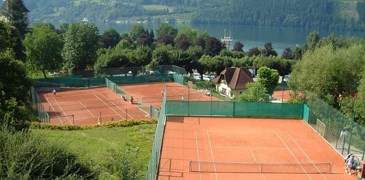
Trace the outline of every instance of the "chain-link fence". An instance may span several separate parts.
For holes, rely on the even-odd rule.
[[[166,101],[166,91],[165,89],[164,93],[161,110],[160,111],[156,130],[153,144],[152,148],[151,157],[149,163],[148,170],[146,178],[148,180],[156,180],[157,178],[159,167],[160,160],[162,147],[162,144],[164,132],[166,121],[165,107]]]
[[[36,91],[34,87],[32,86],[29,92],[30,98],[31,98],[31,102],[33,107],[37,112],[38,116],[38,119],[42,122],[49,123],[50,121],[49,115],[42,104],[42,102]]]
[[[318,99],[308,99],[307,104],[310,109],[308,118],[309,122],[318,132],[321,135],[339,152],[343,155],[351,153],[356,155],[359,159],[364,160],[365,144],[365,128],[353,121],[356,115],[356,112],[353,112],[353,117],[347,117],[339,111],[326,103],[322,100]]]

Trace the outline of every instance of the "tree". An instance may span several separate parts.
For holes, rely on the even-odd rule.
[[[178,36],[175,40],[176,44],[176,48],[181,50],[184,51],[188,49],[191,44],[187,36],[186,36],[182,34],[183,35]]]
[[[53,71],[59,69],[62,62],[62,58],[61,54],[63,43],[59,35],[54,31],[51,28],[48,24],[43,24],[39,23],[34,26],[31,33],[26,34],[25,40],[24,42],[26,49],[27,58],[29,62],[35,70],[40,70],[43,74],[46,79],[46,71]]]
[[[217,38],[210,36],[206,38],[205,45],[204,53],[207,55],[214,56],[218,55],[222,49],[222,44]]]
[[[339,48],[334,50],[332,46],[328,46],[317,48],[313,51],[307,51],[303,56],[302,60],[297,63],[294,67],[290,77],[289,85],[294,91],[311,92],[315,97],[319,97],[335,107],[339,107],[340,97],[346,97],[350,96],[354,97],[356,95],[358,86],[361,78],[361,73],[364,67],[365,58],[363,53],[364,49],[364,45],[355,44],[348,48]]]
[[[319,41],[320,40],[319,33],[315,31],[311,32],[307,37],[307,39],[306,46],[308,50],[312,51],[316,48],[317,44]]]
[[[240,101],[247,102],[270,102],[269,95],[266,93],[267,91],[264,85],[259,82],[251,82],[246,84],[246,90],[242,93],[240,97],[239,96]]]
[[[235,51],[242,52],[243,52],[243,48],[244,46],[241,42],[237,41],[239,42],[235,42],[233,50]]]
[[[17,39],[18,37],[18,33],[14,26],[12,26],[4,21],[0,21],[0,52],[3,51],[3,52],[8,51],[13,51],[16,46]]]
[[[254,47],[250,49],[249,49],[248,53],[247,53],[249,57],[256,56],[260,55],[261,53],[258,47]]]
[[[118,32],[115,29],[111,28],[107,30],[101,35],[102,47],[105,48],[113,48],[118,44],[120,40],[120,36]]]
[[[72,23],[69,27],[65,35],[65,43],[63,49],[62,54],[64,61],[64,68],[70,72],[74,72],[76,70],[81,70],[92,69],[97,57],[97,51],[100,47],[98,34],[98,30],[96,26],[91,24],[77,23]]]
[[[275,88],[278,84],[279,76],[279,74],[277,70],[268,68],[269,67],[260,67],[258,71],[258,77],[257,82],[261,83],[266,89],[267,90],[267,94],[272,94]]]
[[[277,52],[273,49],[272,44],[271,42],[266,42],[268,43],[265,43],[264,47],[264,51],[263,55],[266,56],[277,56]]]
[[[282,54],[282,57],[286,59],[293,59],[294,58],[293,53],[291,49],[292,48],[285,48]]]
[[[17,29],[21,38],[22,40],[28,30],[28,17],[27,13],[29,12],[27,8],[25,6],[22,0],[6,0],[5,2],[4,0],[3,6],[1,12],[1,14],[5,16],[8,21]]]
[[[162,36],[169,36],[173,37],[173,39],[175,38],[178,32],[179,31],[175,28],[174,28],[168,24],[166,23],[161,24],[156,30],[157,34],[157,39],[158,39]]]
[[[0,14],[4,15],[7,20],[8,21],[16,28],[19,34],[17,37],[16,41],[16,45],[14,49],[15,54],[15,58],[19,60],[25,61],[26,57],[24,52],[25,50],[24,45],[23,47],[22,40],[23,40],[25,35],[28,30],[28,17],[27,13],[29,12],[27,8],[24,5],[23,1],[21,0],[5,0],[3,4]]]
[[[0,106],[0,123],[5,114],[9,117],[14,118],[16,122],[12,123],[19,124],[23,124],[25,121],[30,119],[30,110],[28,102],[28,99],[26,95],[31,85],[31,80],[27,76],[24,64],[20,61],[15,60],[13,53],[9,52],[0,52]]]

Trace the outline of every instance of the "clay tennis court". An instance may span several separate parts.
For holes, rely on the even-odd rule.
[[[289,101],[290,97],[290,93],[292,93],[292,91],[290,90],[277,90],[273,92],[272,97],[280,101],[287,102]]]
[[[244,179],[254,180],[291,179],[301,180],[318,179],[354,179],[354,177],[345,174],[343,158],[303,120],[258,119],[246,118],[219,118],[197,117],[167,117],[166,127],[163,140],[163,144],[158,179],[163,180],[208,179],[221,180]]]
[[[137,105],[132,104],[128,101],[124,101],[121,97],[108,88],[91,88],[87,89],[60,89],[55,96],[52,92],[40,92],[39,95],[43,103],[42,103],[45,109],[48,113],[50,117],[50,124],[70,125],[72,124],[79,125],[84,125],[97,124],[99,121],[103,123],[109,121],[114,121],[126,119],[141,119],[146,118],[146,114],[138,109]]]
[[[147,103],[159,108],[162,103],[162,94],[166,86],[168,92],[167,97],[168,100],[178,100],[201,101],[219,101],[219,99],[205,94],[194,89],[192,89],[178,83],[172,82],[165,83],[150,83],[144,84],[122,85],[118,86],[136,99],[135,100],[141,99],[143,103]]]

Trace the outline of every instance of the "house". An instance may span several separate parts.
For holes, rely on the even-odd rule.
[[[219,76],[212,80],[212,82],[216,84],[216,91],[217,91],[223,95],[228,97],[230,98],[239,97],[240,95],[246,87],[247,82],[253,82],[253,78],[251,72],[246,68],[239,68],[233,67],[231,68],[226,68],[221,72]]]

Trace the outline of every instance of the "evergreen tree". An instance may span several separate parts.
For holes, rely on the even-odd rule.
[[[28,29],[28,10],[24,5],[23,1],[21,0],[8,0],[4,1],[3,6],[0,12],[6,19],[8,21],[18,30],[19,36],[16,41],[16,45],[14,49],[15,54],[16,52],[15,58],[19,60],[23,60],[24,61],[26,57],[24,52],[25,50],[24,45],[23,47],[22,40],[23,40]]]

